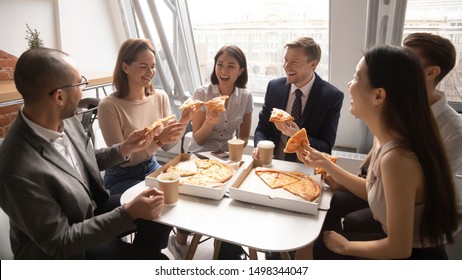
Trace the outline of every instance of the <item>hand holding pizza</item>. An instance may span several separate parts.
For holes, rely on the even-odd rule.
[[[274,122],[275,125],[278,130],[282,132],[281,133],[289,137],[292,137],[295,133],[299,131],[300,129],[297,124],[293,121],[285,121],[283,122]]]
[[[120,144],[119,148],[119,152],[122,157],[125,157],[131,154],[142,150],[148,147],[152,141],[154,136],[157,132],[161,130],[161,125],[147,132],[146,129],[135,130],[129,135],[125,141]]]
[[[325,157],[323,153],[320,152],[309,146],[305,146],[305,148],[303,149],[298,149],[296,153],[299,160],[308,166],[314,168],[319,167],[324,168],[328,165],[330,161]]]
[[[179,123],[175,121],[171,122],[164,127],[162,131],[158,134],[158,139],[162,145],[164,144],[168,144],[177,142],[183,135],[185,131],[187,124],[188,123]]]
[[[211,108],[207,108],[206,113],[206,115],[205,122],[211,125],[215,125],[219,123],[220,119],[221,111]]]
[[[193,115],[204,103],[204,102],[197,100],[188,99],[178,108],[183,111],[182,112],[180,119],[181,124],[182,123],[189,123],[192,119]]]

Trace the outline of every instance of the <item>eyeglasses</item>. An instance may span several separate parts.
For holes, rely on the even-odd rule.
[[[84,90],[89,83],[87,79],[83,76],[81,76],[81,82],[74,84],[62,86],[55,89],[50,92],[49,95],[52,95],[56,90],[69,87],[73,87],[77,86],[81,89],[79,90]]]

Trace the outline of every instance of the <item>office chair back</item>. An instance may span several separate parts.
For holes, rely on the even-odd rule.
[[[95,135],[93,127],[94,122],[97,117],[97,112],[100,99],[96,98],[83,98],[85,99],[81,99],[77,107],[83,110],[79,112],[76,114],[80,115],[81,122],[87,136],[87,141],[92,140],[93,145],[95,145]]]
[[[192,131],[192,125],[190,121],[187,126],[184,134],[181,139],[181,153],[185,153],[185,146],[184,148],[186,134],[187,134]]]

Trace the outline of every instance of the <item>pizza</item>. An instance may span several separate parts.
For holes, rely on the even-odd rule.
[[[275,108],[273,108],[269,120],[271,122],[278,122],[293,121],[294,119],[290,114],[285,111],[281,109]]]
[[[305,176],[298,181],[294,183],[284,186],[283,189],[288,191],[297,196],[309,201],[313,201],[317,198],[319,197],[321,189],[317,182],[312,178],[309,176]]]
[[[310,176],[304,173],[297,171],[287,172],[271,169],[258,169],[254,172],[256,172],[257,176],[265,182],[270,188],[274,189],[278,188],[282,188],[287,191],[308,201],[313,201],[317,199],[320,195],[321,189],[318,183]]]
[[[182,169],[178,168],[174,166],[170,166],[165,172],[174,172],[180,174],[180,185],[188,184],[192,185],[201,186],[206,186],[214,184],[224,183],[228,181],[234,174],[234,170],[230,166],[226,164],[216,160],[206,159],[196,159],[195,162],[196,170]]]
[[[166,171],[168,173],[175,173],[179,174],[180,177],[184,177],[191,176],[197,174],[197,171],[193,170],[184,169],[180,169],[175,166],[169,166]]]
[[[284,153],[295,153],[300,147],[304,147],[305,145],[309,145],[309,142],[306,130],[307,129],[303,128],[296,133],[288,140],[284,149]]]
[[[258,177],[266,183],[269,187],[273,189],[280,188],[286,185],[297,182],[299,179],[295,176],[277,170],[269,169],[264,169],[260,170],[255,171]]]
[[[194,100],[189,98],[178,108],[181,110],[182,110],[193,107],[197,105],[201,105],[205,103],[204,102],[199,100]]]
[[[333,156],[326,153],[322,153],[325,157],[331,161],[331,162],[336,163],[337,159],[337,158]],[[318,167],[314,168],[315,175],[316,174],[320,174],[325,175],[326,173],[327,172],[323,169],[319,167]]]
[[[152,124],[145,127],[145,131],[149,133],[150,132],[160,125],[169,121],[175,118],[176,116],[174,113],[173,115],[163,118],[161,118],[153,122]]]
[[[219,112],[221,112],[225,111],[225,101],[230,97],[226,95],[221,95],[223,96],[216,97],[206,102],[205,101],[205,105],[208,109],[213,110],[215,110]]]

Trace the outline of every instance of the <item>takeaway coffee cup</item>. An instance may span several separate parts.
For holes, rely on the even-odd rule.
[[[179,174],[175,173],[163,173],[157,176],[157,177],[159,189],[163,191],[164,193],[164,204],[167,205],[174,205],[177,203],[179,195],[179,181],[180,177]]]
[[[244,140],[240,139],[230,139],[232,140],[228,140],[228,147],[230,159],[232,161],[238,162],[236,161],[241,161],[243,153],[244,147]]]
[[[272,161],[275,144],[271,141],[265,140],[261,140],[263,141],[258,142],[258,155],[261,161],[263,166],[267,166],[271,165]]]

